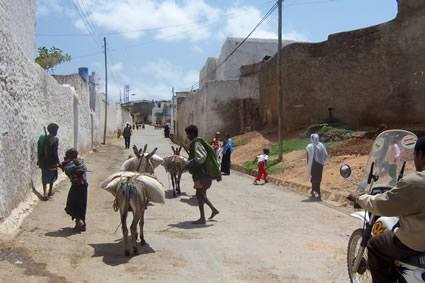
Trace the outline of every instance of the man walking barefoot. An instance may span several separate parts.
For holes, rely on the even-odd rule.
[[[191,142],[189,152],[189,161],[185,168],[188,169],[190,174],[191,172],[194,183],[194,187],[196,190],[196,196],[200,212],[200,219],[191,223],[194,224],[205,224],[206,222],[204,207],[205,202],[209,206],[212,211],[210,219],[214,218],[219,212],[210,201],[207,196],[207,191],[211,186],[213,178],[214,179],[221,182],[221,173],[218,167],[216,156],[211,146],[203,139],[198,136],[198,128],[194,125],[190,125],[185,130],[187,137]]]

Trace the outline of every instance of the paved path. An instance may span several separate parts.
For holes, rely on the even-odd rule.
[[[71,228],[74,224],[64,210],[68,190],[70,186],[68,179],[56,184],[56,194],[49,202],[39,202],[24,222],[18,236],[10,242],[0,244],[0,282],[131,282],[142,281],[267,282],[348,282],[345,257],[345,250],[350,233],[361,224],[356,220],[319,202],[311,202],[304,197],[289,190],[271,184],[254,186],[251,177],[232,171],[231,176],[223,176],[223,181],[219,183],[214,182],[208,193],[211,200],[220,211],[215,221],[209,221],[206,225],[196,226],[189,223],[200,217],[190,175],[184,174],[182,180],[183,196],[172,198],[168,178],[162,166],[157,169],[156,174],[163,183],[167,192],[167,204],[150,206],[145,215],[145,238],[149,245],[139,248],[140,254],[133,257],[124,257],[121,229],[114,233],[119,223],[119,214],[112,210],[113,197],[107,192],[99,188],[99,184],[111,173],[118,171],[121,163],[132,151],[124,149],[124,140],[113,140],[84,157],[89,170],[89,199],[87,217],[87,232],[75,235]],[[163,138],[162,131],[149,127],[134,134],[131,142],[141,147],[147,142],[148,149],[159,148],[157,153],[161,156],[171,155],[170,140]],[[207,217],[211,212],[206,208]]]

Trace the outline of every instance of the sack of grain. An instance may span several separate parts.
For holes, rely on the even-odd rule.
[[[165,193],[163,189],[163,186],[156,178],[145,175],[140,175],[136,178],[136,182],[139,181],[143,183],[145,188],[146,193],[150,201],[157,203],[165,203]]]

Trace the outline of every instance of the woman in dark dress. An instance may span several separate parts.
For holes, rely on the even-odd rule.
[[[223,174],[224,175],[230,175],[231,159],[231,155],[234,150],[232,146],[232,141],[229,134],[226,135],[226,141],[225,139],[224,144],[222,152],[223,158],[222,156],[221,171]]]
[[[64,162],[62,163],[62,167],[66,174],[69,178],[72,184],[70,189],[68,195],[65,211],[71,216],[73,221],[75,218],[75,226],[74,228],[77,232],[86,231],[86,220],[87,198],[87,190],[88,186],[86,174],[87,169],[85,165],[83,160],[78,159],[78,152],[72,148],[67,151],[65,155]]]

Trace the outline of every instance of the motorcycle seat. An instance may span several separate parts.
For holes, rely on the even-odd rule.
[[[422,252],[406,258],[401,259],[402,262],[416,267],[425,268],[425,252]]]

